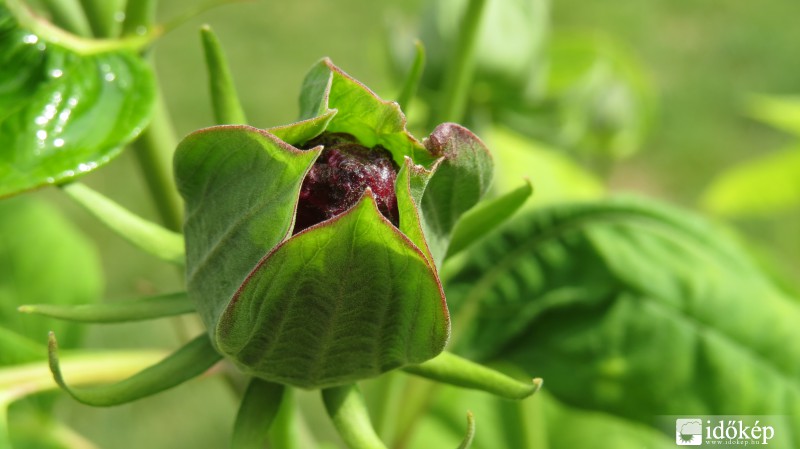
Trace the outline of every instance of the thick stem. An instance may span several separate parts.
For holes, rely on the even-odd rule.
[[[43,4],[47,7],[52,16],[53,23],[68,31],[83,37],[87,37],[91,35],[91,29],[79,2],[76,0],[43,0]]]
[[[125,12],[125,19],[122,25],[122,35],[143,35],[147,33],[155,21],[155,17],[157,0],[128,0]]]
[[[171,166],[171,156],[177,143],[164,101],[159,88],[155,109],[151,123],[133,145],[140,168],[158,212],[164,226],[171,230],[179,232],[182,230],[182,210],[181,201],[174,187]]]
[[[487,0],[470,0],[468,6],[461,23],[455,54],[445,73],[444,84],[445,93],[444,100],[444,109],[440,112],[438,122],[460,122],[463,117],[467,102],[468,90],[473,78],[475,67],[475,51],[478,33],[485,5]]]
[[[94,36],[100,38],[116,37],[120,29],[120,23],[115,16],[117,12],[114,9],[115,2],[106,0],[81,0],[80,2],[82,5],[87,19],[92,30]]]

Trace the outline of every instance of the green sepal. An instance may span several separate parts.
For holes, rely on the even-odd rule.
[[[480,139],[464,127],[453,123],[444,123],[436,128],[425,142],[426,148],[437,157],[441,157],[434,174],[428,183],[421,201],[424,228],[428,244],[435,261],[440,265],[446,253],[455,224],[463,214],[477,204],[488,190],[492,179],[493,163],[489,151]]]
[[[85,174],[106,163],[119,154],[123,146],[136,137],[147,124],[155,101],[155,80],[152,70],[134,49],[108,47],[97,52],[66,48],[67,40],[50,41],[47,33],[34,31],[21,27],[8,9],[10,4],[0,4],[0,123],[0,141],[4,150],[0,153],[0,197],[11,195],[46,185],[61,183]],[[14,2],[21,11],[27,11]]]
[[[179,145],[175,154],[175,174],[178,188],[186,202],[186,219],[184,229],[186,238],[187,284],[190,297],[198,303],[198,312],[212,335],[228,301],[239,288],[258,261],[290,234],[293,227],[296,204],[303,178],[320,152],[314,150],[300,151],[265,131],[247,126],[219,126],[198,131],[185,138]]]
[[[239,408],[234,426],[231,449],[260,449],[266,447],[269,440],[269,430],[272,423],[275,419],[282,404],[286,386],[262,380],[254,377],[250,382],[245,393]]]
[[[92,387],[80,388],[68,387],[61,373],[58,354],[58,346],[54,335],[51,331],[49,339],[49,361],[50,369],[57,384],[79,402],[94,406],[112,406],[126,403],[158,393],[178,385],[201,374],[219,361],[221,357],[214,349],[207,335],[201,335],[158,363],[126,379],[115,383]]]
[[[18,307],[19,312],[36,314],[69,321],[97,323],[112,323],[145,320],[195,312],[195,304],[187,296],[186,292],[168,294],[146,297],[130,300],[107,303],[72,305],[45,304],[25,305]]]
[[[510,399],[523,399],[532,395],[541,388],[542,380],[538,378],[534,378],[531,383],[521,382],[490,368],[468,360],[448,352],[442,352],[437,357],[419,365],[410,365],[403,368],[406,372],[433,380],[461,387],[480,390]]]
[[[369,189],[358,204],[340,216],[312,227],[288,239],[262,260],[249,276],[221,317],[215,333],[216,344],[219,350],[235,361],[246,373],[269,380],[306,388],[328,387],[376,376],[386,371],[430,359],[442,351],[449,336],[449,315],[439,280],[424,254],[405,236],[380,214]]]
[[[301,97],[301,120],[323,115],[332,109],[337,111],[328,124],[326,131],[347,133],[356,137],[363,146],[370,147],[380,145],[391,152],[396,163],[402,166],[405,156],[410,156],[416,163],[429,167],[437,158],[406,130],[406,118],[396,102],[382,100],[368,88],[334,65],[329,59],[325,58],[312,67],[303,84],[303,93]]]

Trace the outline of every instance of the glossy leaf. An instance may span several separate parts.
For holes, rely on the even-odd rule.
[[[18,308],[19,312],[36,314],[69,321],[100,323],[111,323],[144,320],[190,313],[195,311],[194,304],[187,296],[185,292],[176,293],[107,303],[71,305],[46,304],[24,305]]]
[[[456,346],[463,352],[479,359],[505,358],[548,379],[548,390],[565,403],[602,410],[652,425],[653,415],[710,414],[784,414],[796,417],[800,402],[800,337],[797,325],[800,320],[800,304],[777,289],[722,231],[690,215],[649,201],[618,200],[586,205],[553,207],[516,218],[501,233],[478,244],[458,275],[448,285],[448,298],[455,317],[471,324]],[[787,433],[790,441],[800,435],[800,421],[793,418]]]
[[[452,123],[446,123],[437,127],[424,144],[432,154],[443,158],[426,187],[422,200],[423,225],[430,250],[435,261],[440,264],[446,253],[454,226],[463,214],[477,204],[487,191],[492,180],[493,166],[491,155],[483,143],[467,129]]]
[[[187,211],[185,225],[188,291],[193,300],[198,301],[198,310],[207,328],[212,335],[228,301],[239,288],[258,261],[289,234],[293,226],[295,206],[302,180],[319,152],[313,151],[298,151],[267,132],[244,126],[222,126],[199,131],[185,138],[176,150],[175,159],[176,182],[186,202]]]
[[[265,379],[307,388],[331,386],[374,376],[410,363],[420,363],[441,353],[449,334],[449,318],[438,280],[424,255],[380,215],[370,194],[366,194],[356,206],[338,217],[298,234],[281,244],[258,264],[231,302],[220,319],[215,335],[219,349],[237,362],[244,371]]]
[[[146,126],[154,103],[155,93],[154,77],[150,67],[132,50],[122,48],[83,52],[48,41],[45,36],[32,30],[20,28],[4,3],[0,8],[0,123],[0,140],[4,149],[0,154],[0,198],[44,185],[64,182],[86,173],[108,162]]]
[[[235,422],[231,448],[236,449],[259,449],[264,448],[269,440],[269,429],[281,406],[285,391],[285,386],[262,380],[254,377],[250,382],[242,400]]]
[[[768,215],[800,207],[800,148],[795,146],[791,148],[752,159],[730,168],[715,177],[702,197],[701,201],[707,210],[721,215],[734,217]]]
[[[220,360],[221,356],[215,351],[207,335],[201,335],[159,362],[127,378],[115,383],[89,387],[72,387],[67,385],[62,375],[58,353],[58,345],[54,335],[51,331],[49,342],[49,363],[50,369],[57,384],[79,402],[89,405],[98,406],[110,406],[123,404],[155,394],[176,386],[188,380],[200,375]]]
[[[38,302],[59,305],[94,303],[99,297],[102,289],[102,279],[99,258],[91,242],[87,239],[55,210],[44,203],[28,198],[16,198],[0,201],[0,326],[30,340],[44,345],[48,331],[55,330],[61,335],[65,347],[74,347],[78,342],[82,330],[76,325],[38,316],[24,315],[17,312],[17,307],[25,303],[34,303]]]

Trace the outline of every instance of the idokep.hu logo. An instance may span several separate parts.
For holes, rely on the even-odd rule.
[[[703,423],[701,419],[697,418],[693,419],[676,419],[676,443],[679,445],[695,445],[693,446],[701,445],[703,441],[702,430],[703,432]]]
[[[736,417],[710,416],[689,418],[675,418],[675,441],[678,446],[699,446],[706,447],[720,445],[731,445],[744,446],[757,445],[761,446],[770,444],[771,440],[776,436],[776,427],[772,425],[774,419],[767,419],[765,423],[761,418],[771,418],[762,416]]]

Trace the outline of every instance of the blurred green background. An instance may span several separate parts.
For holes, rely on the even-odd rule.
[[[750,93],[789,95],[800,91],[799,27],[794,23],[800,15],[800,2],[792,0],[769,0],[762,2],[703,0],[607,0],[600,2],[553,0],[550,5],[551,29],[557,32],[579,32],[615,41],[640,65],[653,94],[655,109],[640,151],[631,157],[607,164],[599,174],[614,191],[632,191],[694,208],[713,177],[732,165],[785,148],[794,138],[745,116],[745,103]],[[398,43],[387,37],[390,24],[403,24],[405,30],[413,29],[424,9],[422,0],[399,2],[301,0],[296,2],[257,1],[220,7],[200,15],[164,37],[156,46],[155,57],[159,79],[179,138],[193,130],[213,124],[198,28],[203,23],[211,24],[224,45],[246,111],[253,126],[266,127],[292,122],[298,113],[297,98],[305,71],[322,56],[330,56],[338,66],[386,97],[395,96],[400,87],[387,48]],[[159,396],[114,409],[94,409],[66,401],[59,402],[59,411],[71,425],[104,448],[164,447],[175,448],[225,448],[237,406],[218,378],[196,380]],[[179,275],[173,267],[158,263],[129,246],[61,197],[53,188],[33,194],[54,202],[96,241],[106,274],[105,298],[115,299],[180,289]],[[744,218],[734,221],[775,276],[789,289],[797,289],[800,270],[796,259],[800,250],[799,211],[797,207],[759,218]],[[87,183],[145,217],[157,219],[133,157],[125,153],[107,167],[86,177]],[[169,321],[155,323],[89,327],[89,348],[171,346],[177,341]],[[196,2],[185,0],[161,1],[159,19],[168,20],[196,7]]]

